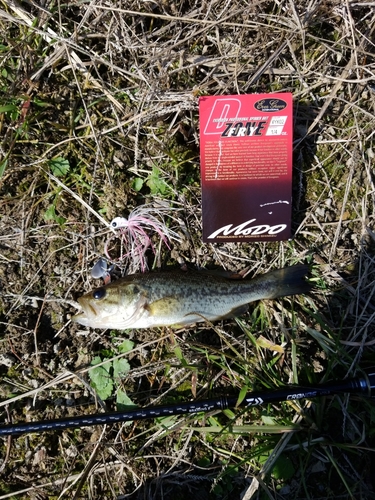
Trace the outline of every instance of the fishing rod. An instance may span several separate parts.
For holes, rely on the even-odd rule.
[[[149,406],[144,408],[133,408],[123,411],[61,418],[41,421],[4,425],[0,425],[0,436],[51,431],[88,426],[100,425],[162,417],[174,415],[189,414],[239,407],[249,407],[284,401],[290,401],[332,395],[340,393],[353,393],[360,394],[370,397],[375,395],[375,369],[364,371],[362,376],[346,380],[334,381],[311,387],[302,386],[296,387],[287,387],[272,391],[260,391],[248,393],[238,406],[238,396],[222,396],[215,398],[168,405]]]

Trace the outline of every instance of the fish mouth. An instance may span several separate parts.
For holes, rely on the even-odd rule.
[[[85,315],[84,311],[81,311],[73,316],[70,321],[81,324],[85,326],[85,325],[88,320],[87,316]]]
[[[80,324],[84,326],[88,326],[97,316],[97,312],[93,306],[89,303],[83,300],[83,297],[79,297],[77,305],[81,310],[71,318],[72,321]]]

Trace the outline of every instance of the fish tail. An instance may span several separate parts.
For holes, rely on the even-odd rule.
[[[284,296],[288,296],[307,293],[311,290],[311,286],[305,279],[311,268],[307,265],[301,264],[269,272],[258,279],[263,282],[262,287],[265,292],[264,298],[271,299]]]

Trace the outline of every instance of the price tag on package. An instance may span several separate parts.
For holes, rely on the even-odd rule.
[[[292,155],[293,115],[292,94],[288,93],[262,94],[200,97],[199,105],[203,228],[203,242],[265,241],[288,240],[291,236]]]

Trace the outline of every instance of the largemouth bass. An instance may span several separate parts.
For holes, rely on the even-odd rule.
[[[205,271],[163,271],[129,275],[105,286],[96,289],[77,299],[83,311],[72,318],[77,323],[94,328],[124,329],[133,328],[148,328],[164,326],[182,327],[207,320],[211,322],[230,317],[238,316],[246,311],[250,302],[262,299],[268,299],[304,293],[311,289],[305,278],[310,268],[305,265],[296,265],[267,273],[253,279],[231,279]]]

